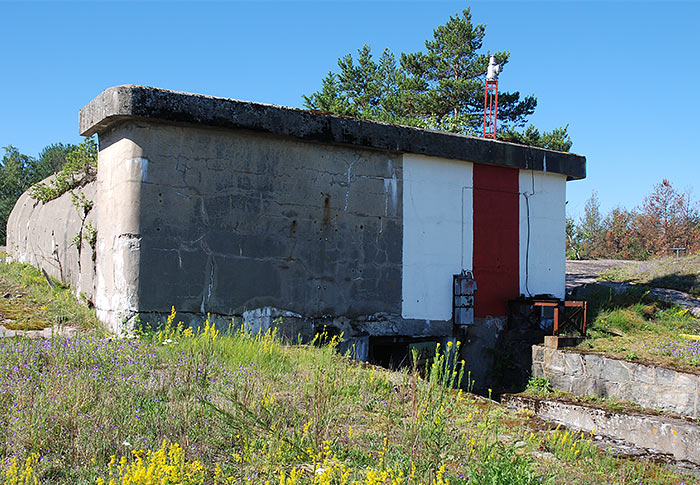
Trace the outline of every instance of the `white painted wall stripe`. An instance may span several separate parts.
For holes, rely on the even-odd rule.
[[[452,276],[464,269],[471,270],[473,257],[473,167],[471,163],[410,154],[403,154],[403,231],[402,318],[418,319],[450,320],[452,311]]]
[[[527,170],[521,170],[519,175],[520,211],[519,243],[520,247],[519,263],[520,269],[520,292],[527,295],[545,294],[552,294],[559,298],[565,298],[565,226],[566,176]],[[526,195],[529,201],[530,225],[529,258],[527,245],[528,227]]]

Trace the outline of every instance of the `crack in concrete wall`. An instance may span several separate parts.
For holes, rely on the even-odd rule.
[[[121,167],[124,161],[140,161],[140,185],[133,195],[138,198],[138,221],[131,221],[142,237],[138,252],[138,290],[135,294],[121,282],[118,290],[129,302],[129,309],[150,317],[165,316],[172,305],[183,313],[210,313],[221,316],[240,315],[266,308],[281,308],[309,319],[322,319],[337,323],[340,315],[352,321],[380,313],[399,316],[401,304],[401,156],[379,151],[314,144],[262,134],[134,122],[125,122],[114,129],[101,141],[100,166]],[[133,146],[127,155],[113,147],[124,140]],[[441,323],[441,334],[450,333],[451,328]],[[124,267],[116,257],[111,266]],[[423,327],[436,327],[421,321]]]

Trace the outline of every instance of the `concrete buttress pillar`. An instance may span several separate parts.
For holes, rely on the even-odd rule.
[[[133,318],[138,310],[140,253],[141,237],[139,218],[141,185],[146,178],[148,161],[144,156],[142,148],[122,132],[118,139],[111,139],[110,134],[101,136],[97,178],[98,188],[96,205],[97,235],[96,286],[95,304],[97,315],[113,331],[121,333],[133,327]]]

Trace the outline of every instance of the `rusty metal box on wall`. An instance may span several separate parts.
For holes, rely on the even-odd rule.
[[[470,325],[474,324],[474,294],[477,288],[472,272],[464,270],[459,274],[453,276],[453,323],[458,326]]]

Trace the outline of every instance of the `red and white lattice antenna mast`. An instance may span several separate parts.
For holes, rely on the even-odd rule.
[[[491,55],[490,59],[485,84],[484,120],[484,126],[483,137],[495,139],[497,134],[498,93],[498,76],[500,71],[500,67],[496,62],[495,57]]]

